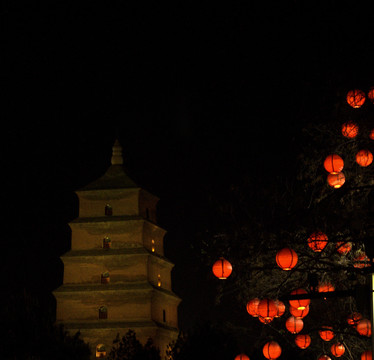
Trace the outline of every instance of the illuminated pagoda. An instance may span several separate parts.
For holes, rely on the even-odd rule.
[[[61,257],[64,265],[63,285],[54,292],[57,304],[56,319],[57,323],[62,323],[72,335],[80,330],[83,340],[90,344],[94,358],[105,357],[109,352],[117,335],[123,336],[130,329],[135,331],[137,337],[143,344],[151,337],[156,346],[160,348],[162,358],[169,343],[176,339],[178,332],[177,308],[181,299],[172,292],[171,271],[174,265],[164,257],[163,240],[166,231],[156,224],[156,206],[158,198],[138,186],[128,177],[123,168],[122,148],[117,140],[114,144],[110,166],[104,175],[76,192],[79,200],[79,217],[70,223],[71,233],[71,250]]]

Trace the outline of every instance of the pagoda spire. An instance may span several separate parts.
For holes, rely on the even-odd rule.
[[[118,139],[116,139],[112,148],[112,152],[111,163],[113,165],[123,165],[123,158],[122,151],[122,147],[120,144]]]

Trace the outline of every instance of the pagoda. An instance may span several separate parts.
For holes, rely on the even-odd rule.
[[[69,224],[71,231],[71,249],[61,257],[64,267],[63,284],[54,293],[57,305],[56,322],[61,323],[72,334],[80,331],[83,340],[90,344],[94,358],[106,358],[118,333],[121,338],[130,329],[135,331],[137,338],[144,344],[150,337],[160,350],[162,359],[167,347],[178,335],[177,308],[181,300],[172,290],[171,271],[174,265],[164,255],[163,239],[166,231],[156,224],[156,206],[159,199],[135,184],[124,171],[123,164],[122,149],[117,139],[113,146],[111,164],[104,175],[76,192],[79,200],[79,217]]]

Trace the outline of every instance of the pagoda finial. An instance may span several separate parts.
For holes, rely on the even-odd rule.
[[[123,164],[122,147],[119,142],[118,139],[116,139],[112,148],[112,153],[111,164],[114,165],[121,165]]]

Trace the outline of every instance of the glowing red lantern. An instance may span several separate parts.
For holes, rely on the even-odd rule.
[[[373,154],[368,150],[364,149],[359,151],[358,152],[356,155],[356,162],[362,167],[366,167],[370,165],[373,161]]]
[[[357,136],[358,135],[358,131],[359,129],[357,124],[351,121],[347,122],[342,125],[342,135],[348,138],[353,138]]]
[[[343,355],[345,352],[345,348],[343,344],[341,343],[336,343],[331,346],[331,352],[335,357],[339,357]]]
[[[299,310],[298,309],[291,306],[290,305],[289,310],[291,314],[292,315],[297,318],[304,318],[309,312],[309,306],[307,306],[303,309]]]
[[[344,167],[344,162],[342,158],[339,155],[335,154],[331,154],[327,156],[324,161],[324,167],[327,172],[335,174],[336,173],[338,173],[342,171]]]
[[[266,321],[272,321],[273,319],[277,314],[277,306],[275,302],[273,300],[269,299],[263,299],[259,302],[258,306],[258,310],[257,311],[259,315],[260,316]]]
[[[295,343],[299,348],[304,349],[305,349],[310,345],[311,341],[311,337],[307,334],[300,334],[295,337]]]
[[[319,330],[319,334],[322,340],[326,341],[330,341],[334,338],[335,334],[334,333],[331,329],[332,329],[332,327],[326,326],[321,330]]]
[[[371,87],[368,92],[368,97],[371,102],[374,103],[374,87]]]
[[[350,250],[351,252],[352,247],[352,243],[350,242],[337,242],[336,245],[337,250],[340,254],[345,255],[349,253]]]
[[[372,360],[372,351],[370,350],[368,350],[364,352],[361,355],[361,360]]]
[[[249,301],[246,306],[247,311],[251,316],[256,317],[258,316],[258,306],[260,302],[261,301],[257,298],[254,298]]]
[[[277,317],[281,317],[285,312],[285,305],[282,301],[278,300],[276,300],[274,301],[277,307],[277,314],[273,317],[279,318]]]
[[[310,303],[310,299],[295,299],[293,300],[289,300],[289,305],[299,310],[304,310]],[[289,294],[294,295],[303,295],[308,294],[306,290],[302,289],[296,289]]]
[[[296,334],[300,332],[303,328],[304,323],[302,319],[301,318],[297,318],[293,316],[290,316],[286,321],[286,326],[287,330],[293,334]]]
[[[356,326],[359,321],[363,318],[361,314],[357,312],[355,312],[348,316],[347,321],[349,325],[351,325]]]
[[[323,355],[319,357],[318,360],[331,360],[331,358],[330,357],[326,355]]]
[[[242,353],[242,354],[237,355],[235,358],[235,360],[250,360],[250,359],[247,355]]]
[[[318,231],[311,234],[307,241],[308,241],[308,245],[313,251],[317,252],[321,252],[326,246],[328,242],[328,238],[326,234],[322,232]]]
[[[364,251],[360,251],[358,252],[357,252],[355,257],[353,266],[356,268],[360,268],[359,269],[371,266],[370,261],[370,260]]]
[[[296,266],[298,259],[298,257],[296,253],[293,249],[288,248],[284,248],[280,250],[279,250],[277,254],[276,255],[276,260],[277,264],[281,269],[286,270],[290,270]]]
[[[371,322],[367,319],[363,319],[359,320],[356,326],[356,329],[357,331],[360,335],[370,337],[371,335]]]
[[[340,172],[335,174],[329,173],[327,177],[327,182],[329,185],[330,186],[337,189],[344,185],[345,181],[345,176],[343,172]]]
[[[335,291],[335,290],[334,286],[330,283],[323,283],[318,286],[317,291],[321,293],[322,292],[331,292]]]
[[[263,354],[267,359],[271,360],[276,359],[281,355],[282,351],[282,350],[280,346],[277,342],[273,341],[269,341],[271,342],[266,343],[263,348]]]
[[[372,140],[374,140],[374,129],[372,129],[369,134],[369,138]]]
[[[217,278],[222,279],[226,279],[231,275],[232,271],[232,267],[231,263],[222,257],[220,259],[215,262],[212,268],[213,273]]]
[[[362,90],[356,89],[354,90],[352,90],[348,91],[346,99],[348,104],[354,108],[359,108],[364,104],[366,97],[365,99],[365,94]]]

